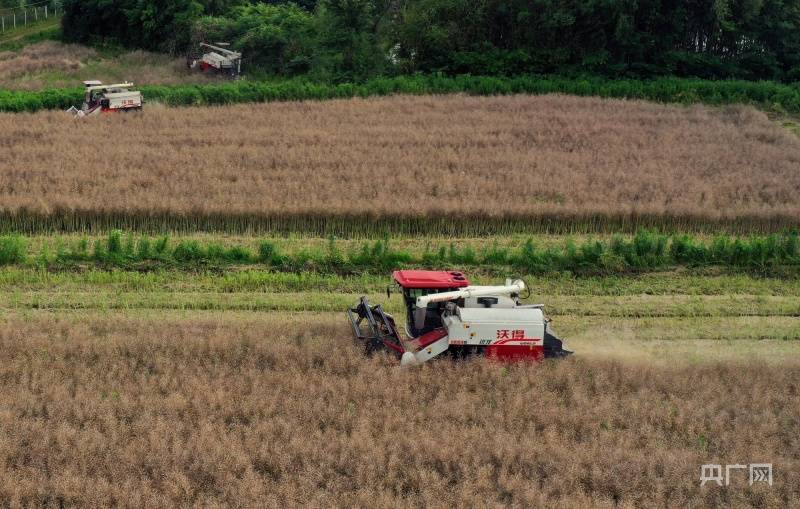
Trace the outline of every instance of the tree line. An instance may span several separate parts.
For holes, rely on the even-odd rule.
[[[136,48],[181,53],[198,41],[227,41],[244,52],[250,70],[285,76],[308,74],[333,82],[361,80],[376,76],[421,73],[466,74],[508,76],[530,74],[598,75],[608,77],[647,78],[658,76],[700,77],[705,79],[800,80],[800,0],[318,0],[252,2],[245,0],[118,0],[64,0],[63,34],[67,41],[113,43]]]

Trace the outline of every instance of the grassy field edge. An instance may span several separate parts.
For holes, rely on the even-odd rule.
[[[36,252],[29,252],[29,239],[20,235],[0,236],[0,265],[35,266],[63,270],[86,267],[88,263],[103,268],[120,268],[146,270],[165,268],[191,270],[213,267],[257,265],[281,272],[313,272],[344,275],[367,272],[379,273],[402,268],[450,269],[454,267],[475,268],[490,272],[507,269],[532,274],[571,272],[582,274],[623,274],[670,270],[677,268],[718,267],[736,271],[755,271],[787,277],[797,273],[800,268],[800,237],[796,232],[763,236],[735,237],[720,235],[710,238],[697,238],[687,234],[670,236],[645,230],[638,231],[634,236],[586,237],[578,242],[571,238],[539,244],[534,237],[509,241],[498,236],[478,243],[406,243],[396,247],[388,237],[371,241],[340,241],[331,235],[324,244],[298,241],[280,243],[269,238],[243,243],[224,243],[217,239],[178,238],[174,240],[165,235],[155,238],[113,230],[105,237],[55,237],[51,239],[36,238]]]
[[[649,100],[666,103],[723,105],[728,104],[750,104],[781,112],[800,113],[800,87],[765,81],[753,82],[734,80],[717,81],[682,78],[663,78],[651,80],[588,78],[571,78],[555,76],[539,76],[497,77],[462,75],[451,77],[439,75],[415,75],[377,78],[360,83],[320,83],[301,78],[282,81],[260,82],[243,80],[235,83],[215,85],[140,86],[146,99],[174,106],[212,105],[255,102],[310,100],[407,94],[414,95],[464,93],[472,95],[542,94],[561,93],[570,95]],[[0,111],[35,111],[43,109],[65,109],[81,101],[82,91],[77,88],[38,91],[0,92]]]

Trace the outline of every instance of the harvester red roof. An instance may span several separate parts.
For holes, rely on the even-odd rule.
[[[468,286],[469,282],[461,272],[453,271],[402,270],[393,272],[393,277],[398,284],[405,288],[438,289],[459,288]]]

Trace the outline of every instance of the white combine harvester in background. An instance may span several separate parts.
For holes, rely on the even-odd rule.
[[[96,80],[84,81],[85,93],[84,102],[80,109],[73,106],[67,111],[78,118],[106,113],[141,110],[144,102],[141,92],[132,90],[133,83],[124,83],[105,85],[100,81]]]
[[[241,74],[242,53],[238,52],[222,47],[228,45],[228,43],[218,43],[215,45],[204,43],[199,43],[199,50],[189,54],[187,58],[187,66],[191,69],[199,69],[204,72],[213,72],[220,74],[227,75],[236,80]],[[204,50],[209,50],[201,54]]]

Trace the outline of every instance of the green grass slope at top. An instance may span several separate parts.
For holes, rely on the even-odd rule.
[[[145,99],[174,106],[215,105],[252,102],[307,100],[319,100],[399,94],[438,94],[461,93],[478,95],[531,94],[563,93],[571,95],[650,100],[659,102],[687,104],[700,103],[713,105],[736,104],[749,104],[781,112],[800,113],[800,84],[789,85],[774,82],[716,81],[693,79],[665,78],[650,80],[587,78],[582,79],[553,76],[524,76],[512,77],[415,75],[377,78],[360,83],[320,83],[301,78],[272,81],[240,81],[222,84],[159,86],[141,86]],[[18,112],[68,108],[82,98],[80,88],[34,91],[0,91],[0,111]]]
[[[61,15],[57,16],[50,16],[46,19],[28,23],[27,26],[20,25],[15,29],[8,24],[8,16],[6,16],[6,30],[0,33],[0,51],[16,51],[27,45],[46,40],[59,40],[61,33],[60,25]]]

